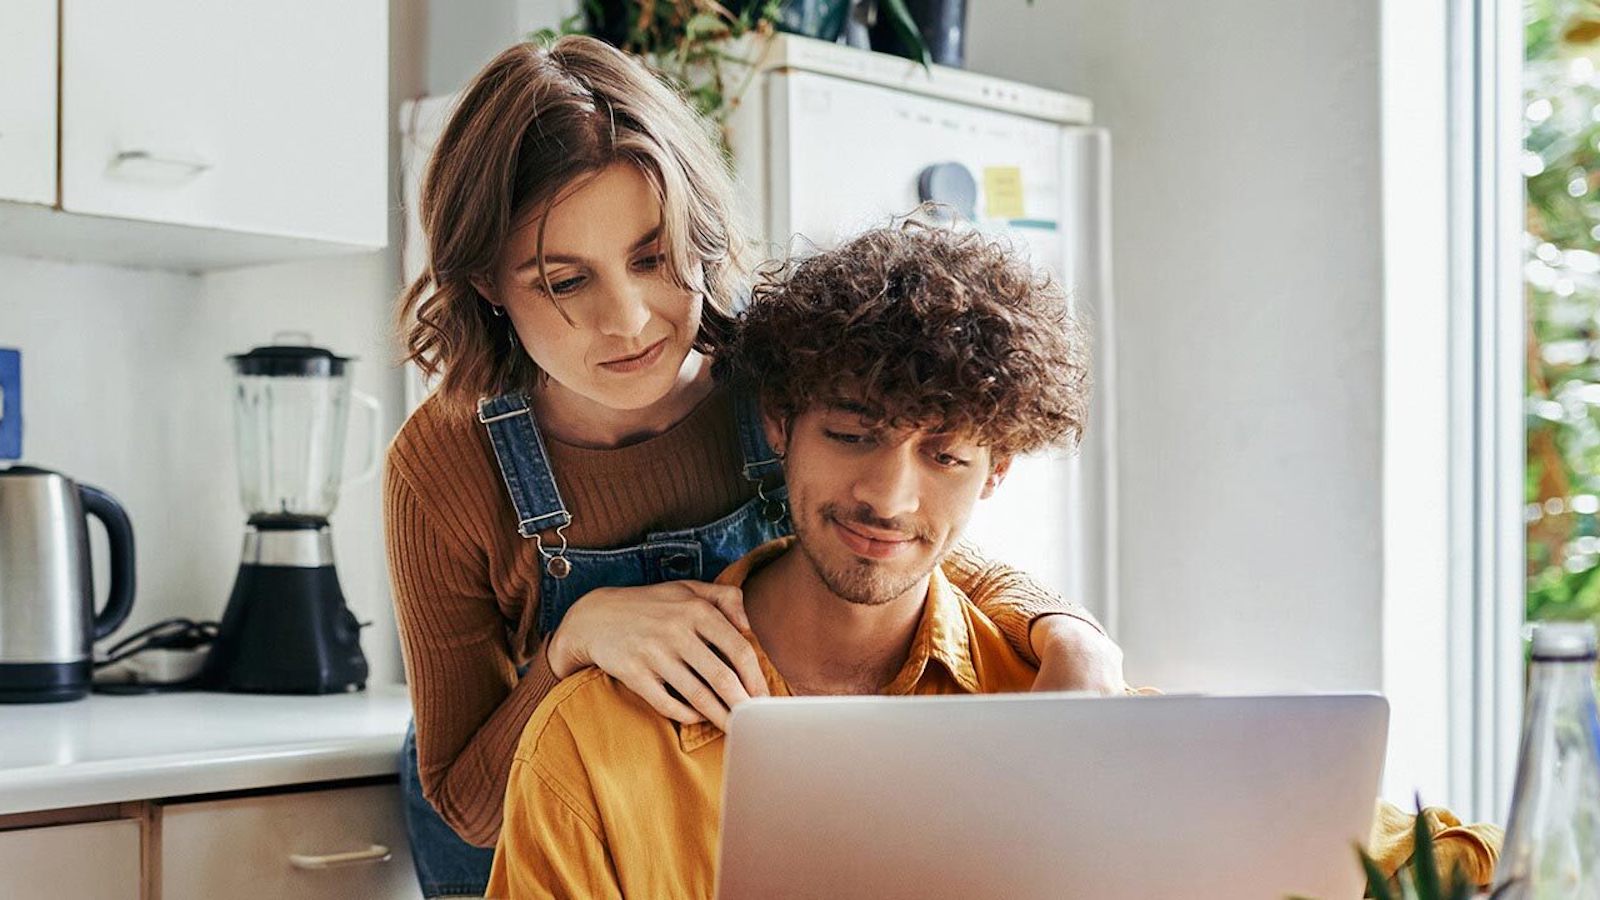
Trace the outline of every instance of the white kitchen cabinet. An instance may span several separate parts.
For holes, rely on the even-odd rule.
[[[61,0],[60,199],[64,212],[96,217],[358,247],[380,247],[386,244],[388,135],[387,3],[383,0],[281,0],[214,3],[203,0]]]
[[[57,74],[58,35],[57,0],[6,0],[0,4],[0,199],[39,204],[53,204],[56,196]]]
[[[158,817],[161,900],[195,900],[223,897],[245,900],[292,897],[298,900],[415,898],[420,896],[408,849],[399,788],[393,783],[162,805]]]
[[[78,900],[141,900],[141,842],[139,821],[127,819],[0,831],[0,898],[57,897]]]

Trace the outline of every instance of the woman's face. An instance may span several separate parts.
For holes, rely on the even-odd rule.
[[[645,177],[633,165],[617,162],[560,198],[549,210],[545,221],[543,269],[538,256],[540,217],[537,210],[517,223],[493,269],[492,282],[474,283],[485,297],[505,310],[522,346],[556,386],[611,409],[635,411],[663,399],[674,386],[699,329],[702,297],[672,283],[660,234],[661,206]]]

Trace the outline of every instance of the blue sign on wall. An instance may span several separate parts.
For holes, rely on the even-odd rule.
[[[0,349],[0,460],[18,460],[21,456],[23,411],[21,385],[21,352],[13,349]]]

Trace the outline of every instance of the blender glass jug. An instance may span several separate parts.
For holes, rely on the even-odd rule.
[[[241,503],[252,519],[326,519],[336,506],[342,475],[346,429],[351,397],[365,405],[375,417],[379,407],[375,399],[351,390],[347,369],[350,360],[319,347],[277,343],[229,358],[236,374],[233,395]],[[366,469],[353,480],[369,479],[377,468],[377,427],[369,428],[370,442]]]

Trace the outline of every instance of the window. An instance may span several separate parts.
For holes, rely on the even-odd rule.
[[[1573,619],[1600,620],[1600,70],[1600,4],[1570,0],[1530,0],[1526,5],[1524,95],[1520,168],[1526,187],[1526,232],[1522,243],[1528,328],[1525,511],[1528,620]]]

